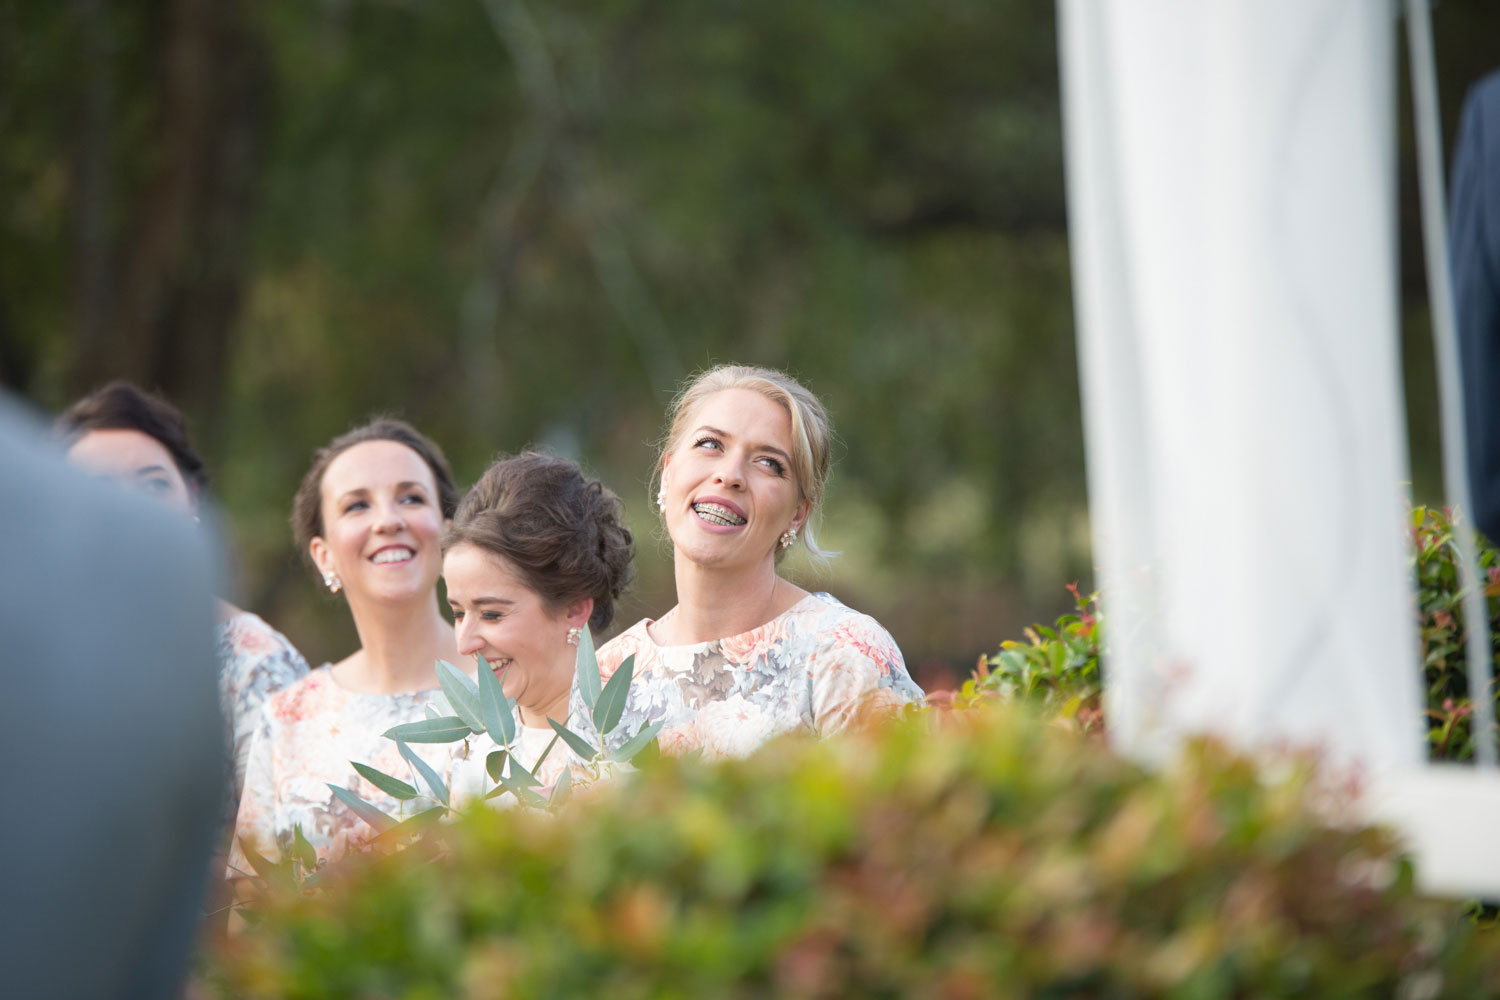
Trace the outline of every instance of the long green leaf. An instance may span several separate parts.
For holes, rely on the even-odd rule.
[[[635,654],[630,654],[621,664],[605,685],[593,710],[592,719],[601,737],[609,733],[618,723],[624,711],[629,688],[633,678]]]
[[[317,857],[315,849],[305,837],[300,824],[294,824],[294,835],[292,855],[302,866],[304,872],[313,872],[317,867]]]
[[[378,832],[383,832],[398,823],[395,819],[342,786],[327,783],[329,787],[337,797]]]
[[[526,787],[537,787],[540,783],[534,776],[534,774],[523,765],[512,755],[509,766],[508,773],[509,777],[518,781]]]
[[[415,798],[419,794],[416,788],[409,784],[370,766],[357,762],[350,762],[356,771],[364,778],[376,787],[399,800],[405,801]]]
[[[508,753],[504,750],[497,750],[489,753],[486,758],[486,772],[494,782],[499,782],[504,771],[504,766]]]
[[[480,713],[479,690],[474,681],[447,661],[438,660],[436,664],[436,673],[443,692],[454,712],[468,727],[476,732],[482,731],[484,727]]]
[[[549,807],[556,807],[561,805],[569,796],[571,789],[571,770],[565,767],[554,785],[548,798]]]
[[[503,788],[515,795],[518,801],[524,805],[534,806],[545,805],[545,800],[524,781],[512,773],[506,775],[501,783]],[[530,774],[521,769],[528,779]],[[515,762],[513,757],[511,763],[515,767]],[[530,785],[536,784],[533,778]]]
[[[514,712],[514,703],[504,695],[501,684],[486,660],[480,655],[479,660],[480,665],[478,687],[481,718],[492,739],[503,746],[510,746],[516,738],[516,722]]]
[[[445,806],[449,805],[449,793],[445,784],[437,772],[404,741],[397,740],[397,747],[401,754],[417,772],[432,791],[434,796]]]
[[[593,710],[598,700],[601,690],[601,677],[597,661],[596,653],[590,629],[586,625],[581,631],[576,660],[576,672],[580,695],[588,709]]]
[[[586,761],[591,761],[598,755],[598,751],[580,736],[549,717],[548,722],[562,740],[582,759]]]
[[[605,758],[608,762],[629,762],[654,739],[666,720],[659,720],[644,728]]]
[[[387,738],[413,743],[444,743],[455,742],[471,735],[474,731],[457,716],[445,716],[435,719],[426,719],[421,721],[399,725],[387,730],[383,735]]]
[[[376,843],[387,843],[419,832],[449,812],[448,808],[441,806],[434,806],[405,819],[393,827],[380,834],[374,839]]]
[[[259,853],[242,838],[240,842],[241,849],[254,872],[269,885],[275,885],[283,887],[292,887],[295,883],[289,861],[272,862]]]

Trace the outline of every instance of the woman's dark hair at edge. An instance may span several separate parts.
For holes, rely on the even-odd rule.
[[[459,493],[449,462],[438,445],[403,420],[380,416],[347,432],[315,452],[311,464],[294,496],[290,521],[295,539],[304,559],[312,566],[309,544],[314,537],[322,537],[325,529],[323,521],[321,487],[327,468],[337,456],[355,445],[373,441],[391,441],[408,447],[422,458],[431,471],[439,494],[437,499],[443,517],[451,520],[457,509]]]
[[[554,614],[572,602],[590,596],[595,602],[588,626],[596,634],[608,627],[614,616],[615,604],[630,580],[634,540],[624,524],[623,504],[614,493],[597,480],[588,480],[574,462],[533,451],[496,461],[466,494],[443,541],[444,552],[465,543],[504,560]]]
[[[162,396],[147,392],[127,380],[115,380],[86,395],[74,403],[55,420],[53,430],[63,449],[69,448],[89,432],[107,430],[132,430],[153,438],[169,452],[180,474],[194,497],[201,497],[208,487],[209,479],[202,460],[191,444],[183,414]]]

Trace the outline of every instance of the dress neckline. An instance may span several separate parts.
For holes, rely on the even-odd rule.
[[[738,640],[762,629],[779,620],[797,612],[811,601],[825,602],[828,598],[822,592],[810,592],[789,608],[765,622],[735,635],[725,636],[693,643],[667,644],[659,643],[651,636],[650,627],[657,624],[659,620],[644,619],[636,626],[647,642],[660,651],[679,650],[703,651],[715,647],[724,642]]]

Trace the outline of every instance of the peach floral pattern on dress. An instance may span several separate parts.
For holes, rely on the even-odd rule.
[[[271,694],[292,684],[307,675],[309,668],[304,658],[286,638],[253,613],[237,611],[220,621],[215,633],[220,703],[226,726],[226,746],[232,783],[225,802],[225,845],[232,830],[243,787],[250,747],[262,705]]]
[[[800,729],[824,736],[845,728],[860,718],[922,699],[922,692],[910,678],[895,640],[872,617],[853,611],[825,593],[812,594],[766,624],[743,634],[705,643],[666,647],[657,645],[646,630],[652,621],[643,620],[601,647],[597,654],[603,678],[609,678],[629,654],[635,654],[635,677],[620,725],[604,740],[608,752],[653,722],[666,722],[657,738],[663,753],[674,756],[700,750],[706,757],[744,757],[777,734]],[[575,688],[571,714],[574,728],[592,743],[599,738]]]
[[[438,804],[425,795],[404,803],[374,787],[355,771],[351,762],[361,762],[410,783],[424,793],[428,790],[400,754],[395,742],[381,735],[392,726],[423,720],[428,705],[444,716],[451,712],[439,689],[397,694],[363,694],[338,686],[327,667],[312,671],[300,682],[273,695],[265,704],[252,746],[229,859],[229,878],[251,873],[240,843],[246,839],[265,857],[286,856],[297,824],[322,860],[333,860],[371,840],[376,831],[334,796],[328,783],[341,785],[398,820]],[[481,792],[486,754],[496,748],[487,736],[473,736],[452,744],[410,744],[411,748],[436,770],[450,790],[450,800],[455,806]]]

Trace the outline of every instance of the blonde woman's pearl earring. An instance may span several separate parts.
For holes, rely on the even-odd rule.
[[[790,528],[781,534],[780,539],[780,544],[783,549],[790,548],[795,541],[798,529]]]

